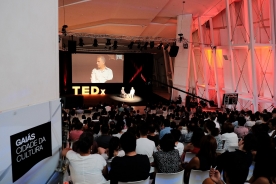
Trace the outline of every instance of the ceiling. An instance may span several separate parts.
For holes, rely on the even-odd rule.
[[[89,44],[93,42],[91,38],[97,38],[104,34],[103,38],[110,36],[122,37],[122,39],[133,40],[138,37],[141,40],[152,38],[171,39],[175,39],[176,35],[177,15],[186,14],[192,14],[194,19],[200,16],[205,17],[210,17],[215,15],[225,8],[224,0],[185,0],[185,4],[182,0],[59,0],[59,31],[61,31],[64,24],[69,25],[66,30],[68,34],[79,35],[83,37],[90,37],[85,44],[89,41]],[[194,29],[198,25],[194,24]]]

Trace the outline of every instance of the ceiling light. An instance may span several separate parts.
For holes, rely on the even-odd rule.
[[[94,41],[93,46],[96,47],[98,46],[98,43],[97,39],[94,39]]]
[[[117,44],[117,41],[115,39],[113,46],[112,46],[115,51],[118,47]]]
[[[107,39],[106,45],[111,45],[111,39]]]
[[[154,48],[154,41],[150,41],[150,47],[151,49]]]
[[[132,41],[128,46],[129,49],[132,49],[134,42]],[[139,48],[140,48],[140,47],[139,46]]]
[[[161,50],[163,43],[160,43],[157,48],[159,50]]]
[[[79,38],[79,46],[83,47],[84,43],[82,38]]]

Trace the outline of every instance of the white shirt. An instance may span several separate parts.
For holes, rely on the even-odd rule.
[[[147,155],[148,157],[152,157],[153,153],[155,149],[155,143],[147,138],[140,138],[136,140],[136,153],[138,154]]]
[[[256,122],[254,121],[248,121],[243,125],[246,127],[250,127],[254,126]]]
[[[114,137],[118,137],[120,140],[120,137],[123,135],[120,133],[115,134],[111,135]]]
[[[106,181],[102,173],[103,168],[106,166],[106,162],[104,158],[101,155],[97,154],[91,154],[87,156],[82,156],[79,154],[71,150],[69,150],[66,155],[70,163],[69,166],[71,174],[71,178],[74,184],[95,184],[102,183]]]
[[[91,76],[91,83],[104,83],[108,80],[112,80],[113,78],[113,73],[111,69],[106,67],[104,67],[106,68],[102,70],[94,68],[92,71]]]
[[[179,143],[175,146],[175,150],[176,148],[179,152],[180,157],[181,157],[183,153],[184,147],[183,143],[177,142]]]
[[[238,146],[238,137],[236,133],[232,132],[233,133],[226,133],[221,135],[221,139],[225,141],[224,148],[225,149],[227,149],[229,145],[230,146]]]

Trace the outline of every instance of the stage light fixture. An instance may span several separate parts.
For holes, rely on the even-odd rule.
[[[141,43],[139,41],[137,47],[139,50],[141,47]]]
[[[154,41],[150,41],[150,47],[151,49],[154,48]]]
[[[157,48],[159,50],[161,50],[163,43],[160,43]]]
[[[111,39],[107,39],[106,45],[111,45]]]
[[[188,43],[186,42],[187,43],[183,43],[183,47],[184,49],[188,49]]]
[[[167,50],[170,45],[168,44],[167,43],[164,47],[164,50]]]
[[[67,25],[63,25],[62,28],[62,32],[63,36],[66,36],[67,34],[66,28],[68,28],[68,26]]]
[[[94,39],[94,41],[93,46],[96,47],[98,46],[98,43],[97,39]]]
[[[81,38],[79,38],[79,46],[83,47],[84,45],[83,39]]]
[[[118,47],[117,44],[118,43],[115,39],[113,46],[112,46],[115,51]]]
[[[132,41],[128,46],[129,49],[132,49],[134,42]]]
[[[146,51],[147,49],[148,41],[147,43],[146,41],[143,47]]]

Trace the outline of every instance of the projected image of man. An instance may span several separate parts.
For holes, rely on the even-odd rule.
[[[92,70],[91,77],[91,83],[104,83],[109,80],[112,80],[113,78],[113,73],[111,69],[107,67],[106,66],[106,61],[104,56],[98,56],[97,59],[97,67],[99,68],[95,68]]]

